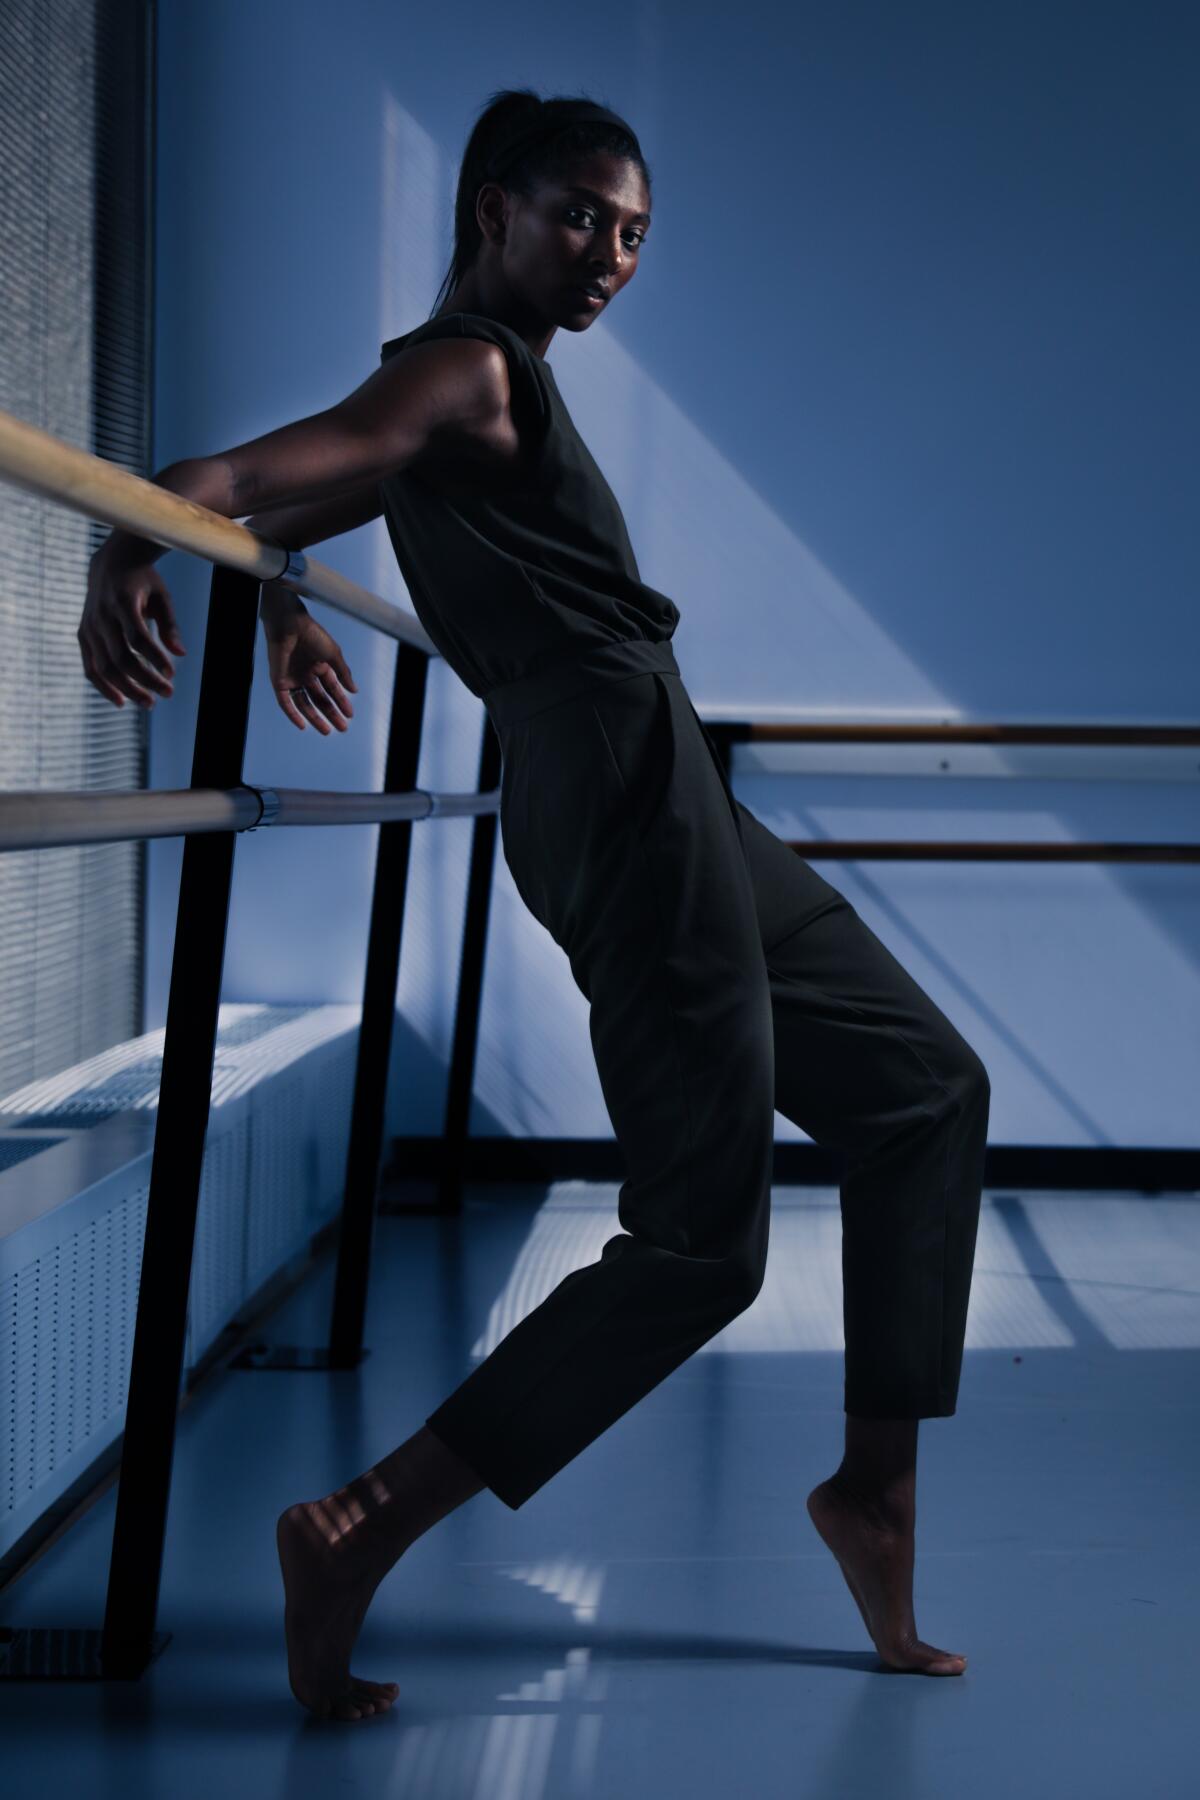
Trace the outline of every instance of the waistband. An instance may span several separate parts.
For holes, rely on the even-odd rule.
[[[639,638],[591,645],[537,671],[492,688],[481,697],[496,728],[523,720],[553,705],[577,697],[606,681],[624,679],[647,671],[680,674],[670,640],[655,641]]]

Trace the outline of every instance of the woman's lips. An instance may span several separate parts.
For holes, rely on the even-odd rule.
[[[591,310],[601,307],[604,303],[606,297],[592,295],[584,288],[576,286],[573,291],[578,294]]]

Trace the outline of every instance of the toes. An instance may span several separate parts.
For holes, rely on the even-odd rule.
[[[368,1714],[384,1712],[390,1708],[399,1693],[396,1684],[385,1684],[373,1682],[365,1678],[351,1677],[354,1684],[350,1698]]]
[[[390,1701],[398,1696],[398,1685],[394,1682],[377,1682],[369,1678],[356,1676],[352,1671],[351,1678],[354,1691],[365,1693],[369,1698]]]
[[[314,1702],[310,1709],[317,1718],[324,1719],[334,1718],[348,1722],[388,1710],[395,1696],[384,1684],[368,1683],[356,1680],[354,1689],[350,1693]],[[372,1689],[383,1690],[376,1693]],[[396,1684],[389,1684],[394,1689]]]
[[[967,1658],[957,1653],[943,1652],[919,1642],[888,1645],[884,1647],[877,1646],[881,1659],[889,1669],[905,1672],[915,1672],[944,1675],[959,1675],[965,1670]]]

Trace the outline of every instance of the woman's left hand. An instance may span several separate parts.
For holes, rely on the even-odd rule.
[[[285,617],[264,615],[263,620],[267,642],[271,684],[279,705],[286,717],[301,731],[310,722],[324,736],[333,728],[344,733],[354,710],[346,690],[358,691],[339,645],[306,610],[298,606]]]

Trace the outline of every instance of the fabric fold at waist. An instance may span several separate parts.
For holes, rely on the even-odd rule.
[[[605,681],[626,678],[649,671],[680,674],[670,640],[657,641],[637,638],[590,645],[518,679],[496,686],[483,695],[483,701],[496,729],[525,719],[553,705],[577,697]]]

